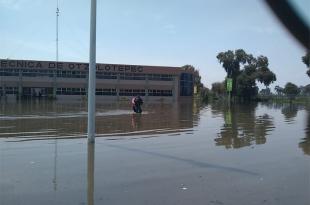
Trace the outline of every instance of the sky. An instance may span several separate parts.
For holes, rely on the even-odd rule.
[[[204,85],[210,88],[212,83],[221,81],[225,78],[226,74],[216,57],[219,52],[241,48],[255,56],[263,55],[268,57],[270,68],[277,76],[277,80],[272,87],[276,85],[284,86],[286,82],[292,82],[298,85],[305,85],[310,83],[310,79],[306,74],[306,65],[302,63],[301,58],[307,52],[287,31],[277,20],[262,0],[97,0],[97,63],[107,63],[166,66],[182,66],[189,63],[199,70]],[[56,10],[57,0],[0,0],[0,59],[56,60]],[[59,61],[85,62],[89,61],[90,0],[58,0],[60,12],[59,19]],[[295,6],[310,25],[310,4],[310,0],[292,0]]]

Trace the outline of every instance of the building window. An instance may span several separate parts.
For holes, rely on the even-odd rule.
[[[58,70],[57,73],[57,77],[64,78],[86,78],[86,72],[84,71],[66,71]]]
[[[0,76],[19,76],[19,70],[17,69],[0,69]]]
[[[116,73],[102,72],[96,72],[96,78],[99,79],[117,79],[117,75]]]
[[[180,96],[192,96],[193,94],[193,75],[190,73],[182,73],[180,77]]]
[[[151,96],[172,96],[172,90],[159,90],[149,89],[148,91],[148,95]]]
[[[173,76],[168,74],[148,74],[148,79],[154,81],[173,81]]]
[[[116,93],[116,89],[111,89],[100,88],[96,89],[96,95],[101,95],[110,96],[114,96],[118,93]]]
[[[123,80],[145,80],[146,78],[145,74],[133,73],[120,73],[120,79]]]
[[[22,76],[25,77],[45,77],[43,76],[48,77],[53,77],[54,73],[53,75],[53,70],[45,70],[29,69],[22,69]]]
[[[56,93],[58,95],[86,95],[86,93],[85,88],[57,88]]]
[[[5,93],[8,94],[18,94],[18,87],[5,87]]]
[[[122,96],[136,96],[140,95],[141,96],[145,96],[145,90],[143,89],[120,89],[119,95]]]

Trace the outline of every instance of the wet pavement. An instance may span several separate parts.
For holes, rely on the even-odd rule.
[[[310,108],[303,106],[268,104],[234,105],[230,107],[217,103],[207,105],[196,102],[192,103],[158,104],[146,104],[142,115],[133,114],[129,104],[97,104],[96,130],[97,136],[95,145],[88,145],[86,137],[87,121],[86,105],[77,103],[53,103],[42,101],[15,104],[2,102],[0,108],[0,205],[35,204],[75,204],[79,205],[86,204],[205,204],[243,204],[247,205],[266,204],[292,204],[309,205],[310,198]]]

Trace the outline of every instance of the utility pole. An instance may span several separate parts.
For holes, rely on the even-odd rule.
[[[56,96],[56,83],[57,73],[58,55],[58,24],[59,8],[59,4],[58,0],[57,0],[56,13],[56,63],[55,68],[53,74],[53,97],[55,100]],[[57,149],[58,145],[57,142],[57,138],[55,138],[55,142],[54,157],[54,176],[53,180],[54,188],[55,193],[57,190],[57,157],[58,153]]]
[[[59,4],[58,0],[57,0],[56,15],[56,59],[55,68],[53,74],[53,97],[55,100],[56,96],[56,89],[57,91],[56,84],[57,75],[58,63],[58,59],[59,61],[58,56],[58,22],[59,12],[60,14],[59,9]]]
[[[88,90],[88,142],[90,143],[94,143],[95,141],[95,119],[96,115],[95,110],[96,112],[95,105],[96,107],[95,100],[96,78],[96,0],[91,0],[90,29],[90,44],[89,69]]]
[[[58,0],[57,1],[56,16],[56,63],[58,63],[58,24],[59,10],[59,4]],[[57,65],[56,66],[57,68]]]

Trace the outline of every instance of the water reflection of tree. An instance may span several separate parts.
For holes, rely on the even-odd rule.
[[[286,121],[293,121],[296,116],[297,116],[298,108],[298,107],[292,104],[285,106],[281,109],[281,113],[284,115]]]
[[[274,129],[273,125],[273,121],[271,117],[267,114],[260,116],[256,116],[255,111],[257,104],[251,104],[247,105],[233,105],[229,108],[223,105],[222,106],[214,105],[212,107],[212,113],[222,113],[225,122],[218,136],[215,140],[217,146],[224,146],[227,148],[239,148],[252,145],[253,143],[258,144],[262,144],[266,143],[266,137],[268,134],[268,132]]]
[[[299,142],[299,147],[302,149],[305,154],[310,155],[310,108],[308,107],[306,108],[307,114],[306,124],[305,133],[305,139],[304,137],[300,143]]]

